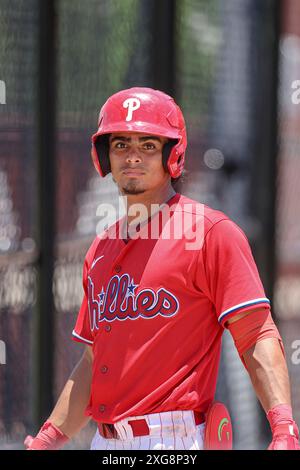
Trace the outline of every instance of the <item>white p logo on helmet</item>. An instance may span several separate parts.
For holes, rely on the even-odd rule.
[[[127,122],[132,120],[133,115],[133,111],[139,109],[141,104],[139,99],[135,98],[128,98],[123,102],[123,106],[124,108],[128,108],[128,111],[126,119]]]

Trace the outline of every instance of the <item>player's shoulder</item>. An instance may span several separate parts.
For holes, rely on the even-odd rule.
[[[181,208],[183,212],[191,212],[196,214],[202,216],[204,222],[205,232],[206,233],[211,230],[212,227],[218,224],[222,221],[228,221],[234,223],[225,213],[219,210],[212,208],[205,204],[187,197],[181,194],[178,203]]]
[[[222,239],[229,241],[238,240],[242,241],[243,240],[248,242],[247,236],[239,224],[230,218],[227,214],[220,210],[211,207],[205,204],[187,197],[181,194],[178,203],[182,211],[195,213],[199,216],[202,217],[204,229],[204,239],[208,238],[210,240]]]
[[[87,251],[85,257],[85,263],[89,266],[92,262],[93,260],[98,247],[101,242],[102,238],[101,239],[100,235],[97,235],[92,242]]]
[[[103,250],[105,243],[107,243],[107,240],[116,239],[117,237],[117,233],[119,222],[119,220],[107,227],[101,232],[98,234],[96,236],[89,247],[87,252],[85,256],[85,262],[89,265],[92,263],[98,250]]]

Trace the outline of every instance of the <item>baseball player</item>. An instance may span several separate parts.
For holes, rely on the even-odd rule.
[[[102,177],[111,172],[121,194],[126,198],[127,214],[96,237],[86,255],[83,271],[84,296],[73,333],[73,339],[87,345],[84,354],[69,378],[53,411],[35,438],[28,436],[25,441],[27,449],[59,449],[92,418],[98,426],[90,448],[99,450],[130,449],[197,450],[214,448],[231,449],[232,436],[230,418],[224,405],[214,401],[223,331],[229,329],[239,354],[250,376],[256,393],[266,413],[273,435],[269,449],[299,449],[297,426],[292,415],[288,374],[281,337],[271,317],[269,301],[266,297],[246,236],[240,228],[224,214],[175,192],[173,184],[183,172],[187,140],[184,120],[181,110],[170,96],[149,88],[133,88],[117,92],[107,100],[100,112],[97,132],[92,137],[92,158],[97,171]]]

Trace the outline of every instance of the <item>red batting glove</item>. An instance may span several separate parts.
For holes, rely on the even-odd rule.
[[[69,439],[66,435],[55,426],[49,421],[46,421],[40,430],[36,437],[28,436],[25,438],[24,445],[26,446],[26,450],[57,450],[63,446]]]
[[[300,450],[299,439],[299,431],[297,425],[293,419],[292,414],[292,410],[290,406],[286,404],[281,404],[274,407],[267,412],[267,417],[271,427],[273,438],[271,443],[268,448],[268,450]]]

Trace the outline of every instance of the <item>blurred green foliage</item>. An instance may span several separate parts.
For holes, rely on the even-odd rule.
[[[182,0],[178,2],[178,13],[176,37],[177,37],[177,73],[176,80],[179,100],[187,119],[188,127],[194,126],[203,129],[205,118],[209,111],[210,102],[210,98],[214,83],[213,79],[215,72],[216,61],[221,39],[221,33],[219,13],[219,6],[220,0]]]
[[[30,122],[33,118],[33,113],[36,96],[36,83],[38,59],[37,38],[38,23],[37,14],[37,4],[38,0],[1,0],[0,9],[0,79],[4,81],[6,85],[6,106],[1,108],[2,120],[2,126],[8,118],[8,112],[11,113],[10,117],[11,121],[15,119],[15,125],[20,120],[24,122]]]
[[[110,94],[122,88],[125,79],[134,45],[135,38],[138,0],[88,0],[84,8],[82,0],[59,0],[58,5],[58,78],[59,82],[58,95],[58,107],[60,115],[60,124],[64,126],[71,126],[90,123],[94,124],[100,107]]]
[[[151,30],[145,30],[156,26],[143,18],[143,2],[152,0],[77,0],[57,0],[57,103],[59,127],[85,127],[94,126],[100,107],[110,94],[126,86],[132,65],[138,60],[140,65],[132,71],[130,83],[143,83],[142,70],[148,67],[147,46],[142,46],[151,35]],[[178,9],[175,28],[176,34],[176,77],[177,97],[190,123],[198,126],[208,112],[213,81],[215,63],[220,41],[220,31],[218,13],[219,0],[177,0]],[[7,104],[23,114],[29,110],[33,110],[37,92],[38,42],[38,0],[1,0],[0,19],[0,79],[5,81],[7,92]]]

